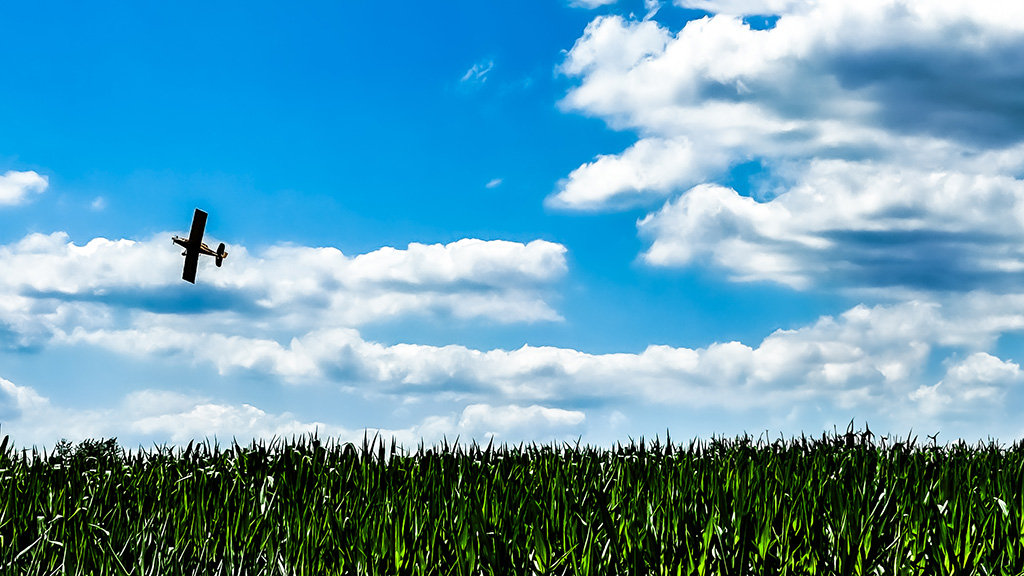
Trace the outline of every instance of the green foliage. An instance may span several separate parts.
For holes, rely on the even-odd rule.
[[[853,434],[852,425],[845,435],[769,443],[747,437],[677,445],[640,441],[606,450],[577,445],[466,446],[446,443],[411,453],[373,438],[359,445],[323,442],[313,436],[222,448],[210,442],[134,453],[122,451],[113,440],[58,443],[50,454],[12,448],[5,436],[0,443],[0,573],[23,574],[548,574],[847,575],[1024,574],[1024,445],[917,446],[915,440],[875,446],[869,433]]]

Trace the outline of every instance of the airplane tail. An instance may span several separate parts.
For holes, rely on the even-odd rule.
[[[219,244],[216,256],[216,266],[221,267],[223,259],[227,257],[227,253],[225,250],[226,246],[223,242]]]

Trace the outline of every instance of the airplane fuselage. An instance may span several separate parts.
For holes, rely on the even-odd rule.
[[[198,246],[199,253],[215,257],[219,254],[204,243],[200,243],[199,248]],[[189,239],[175,236],[172,239],[175,243],[187,249],[186,251],[190,248]],[[226,252],[221,257],[226,257]]]

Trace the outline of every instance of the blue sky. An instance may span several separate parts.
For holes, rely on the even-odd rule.
[[[311,430],[352,440],[377,431],[410,445],[446,437],[507,442],[581,439],[598,445],[670,431],[675,439],[765,432],[790,436],[868,422],[876,433],[941,432],[940,439],[1018,439],[1024,314],[1024,65],[1024,13],[996,2],[719,0],[407,3],[388,8],[322,2],[297,8],[268,3],[78,6],[62,2],[2,8],[0,112],[0,430],[21,445],[114,436],[127,445],[300,434]],[[203,262],[195,287],[180,280],[182,258],[169,236],[186,233],[195,207],[210,212],[206,240],[227,242],[230,256],[221,270]]]

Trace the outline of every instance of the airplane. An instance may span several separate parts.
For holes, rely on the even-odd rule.
[[[208,214],[204,211],[196,208],[194,214],[190,232],[188,238],[181,238],[177,236],[172,237],[172,242],[186,248],[182,255],[185,259],[182,279],[194,284],[197,270],[199,255],[203,254],[216,257],[216,267],[221,267],[223,260],[228,254],[225,250],[225,244],[221,242],[216,252],[202,242]]]

